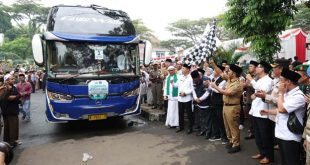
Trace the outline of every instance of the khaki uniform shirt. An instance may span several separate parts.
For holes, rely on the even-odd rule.
[[[240,105],[240,98],[242,94],[243,90],[243,87],[239,79],[233,81],[229,80],[227,83],[225,88],[227,91],[227,89],[231,91],[230,95],[223,95],[223,99],[224,105]]]
[[[168,72],[167,67],[163,67],[162,69],[161,67],[161,77],[162,79],[166,78],[166,75],[167,77],[169,73]]]
[[[161,83],[162,81],[161,77],[161,73],[160,70],[156,69],[158,70],[152,70],[154,71],[150,72],[150,77],[149,78],[152,83]]]

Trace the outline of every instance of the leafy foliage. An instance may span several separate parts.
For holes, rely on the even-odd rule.
[[[150,40],[153,35],[152,32],[152,30],[145,26],[142,20],[140,19],[136,19],[132,21],[136,30],[136,32],[139,36],[140,34],[141,39],[145,39]]]
[[[244,55],[246,54],[242,53],[235,53],[236,48],[237,48],[241,45],[233,44],[231,45],[230,45],[228,49],[224,49],[223,47],[219,47],[214,53],[214,54],[213,58],[214,56],[215,61],[220,62],[223,60],[229,61],[227,62],[229,63],[235,63]]]
[[[20,37],[12,41],[6,42],[3,45],[0,49],[1,52],[12,53],[17,55],[23,59],[26,59],[30,54],[31,56],[31,48],[30,46],[31,44],[29,39],[24,37]]]
[[[303,4],[297,4],[296,6],[298,10],[298,11],[294,16],[294,21],[293,19],[290,25],[289,28],[301,28],[306,31],[310,31],[310,8],[308,8],[305,4],[301,3]]]
[[[25,26],[19,27],[14,27],[8,30],[4,33],[6,40],[7,38],[10,42],[11,41],[19,37],[24,37],[29,38],[28,35],[28,27],[24,25]]]
[[[224,19],[224,23],[227,28],[232,30],[237,34],[243,37],[245,42],[251,42],[251,48],[257,55],[259,60],[264,60],[269,62],[273,61],[273,55],[281,49],[280,42],[278,36],[279,33],[284,30],[296,11],[295,0],[233,0],[229,0],[227,4],[228,10],[225,14]]]
[[[232,30],[225,27],[225,21],[224,23],[225,19],[223,18],[225,18],[223,14],[221,15],[220,15],[216,17],[217,23],[217,35],[218,39],[222,41],[236,39],[241,37],[239,36],[233,31]]]
[[[199,42],[200,37],[202,36],[208,24],[210,24],[215,18],[217,21],[217,31],[216,35],[218,39],[223,40],[227,40],[239,38],[239,36],[235,33],[229,29],[227,29],[224,25],[223,21],[224,19],[224,15],[219,15],[219,16],[212,18],[202,18],[198,20],[195,20],[181,19],[175,22],[168,24],[170,25],[166,28],[172,33],[172,35],[177,38],[164,41],[161,41],[160,45],[173,51],[174,51],[176,47],[181,47],[185,49],[191,47],[196,43]]]
[[[28,27],[28,31],[27,33],[29,38],[30,38],[36,33],[40,32],[40,29],[41,25],[45,24],[47,20],[47,17],[49,8],[43,7],[42,5],[38,4],[36,0],[18,0],[17,2],[12,5],[12,7],[8,7],[7,12],[11,17],[13,21],[17,24],[19,28],[24,28],[22,27],[26,24]],[[26,22],[26,23],[23,22],[27,21]]]
[[[0,33],[3,33],[7,31],[8,29],[12,28],[11,18],[10,15],[5,12],[4,11],[5,6],[2,5],[0,1]]]
[[[0,47],[0,54],[11,54],[7,58],[13,57],[12,54],[19,55],[20,58],[25,59],[31,56],[32,52],[31,51],[31,40],[33,35],[40,32],[42,25],[46,23],[49,8],[46,8],[38,4],[36,0],[19,0],[10,6],[7,6],[0,4],[0,29],[1,31],[3,26],[7,28],[4,30],[6,39],[2,47]],[[15,28],[9,25],[5,25],[5,21],[9,18],[9,22],[14,22]],[[14,56],[14,60],[16,59]]]
[[[170,25],[166,28],[172,33],[173,36],[180,37],[184,39],[187,39],[193,42],[193,43],[197,43],[199,41],[199,37],[198,36],[202,35],[208,23],[212,22],[212,18],[202,18],[198,20],[194,20],[182,19],[177,21],[169,24]]]
[[[161,47],[166,48],[174,52],[176,47],[183,47],[181,48],[186,49],[193,46],[193,43],[188,41],[189,40],[181,39],[171,39],[169,40],[161,41],[160,44]]]

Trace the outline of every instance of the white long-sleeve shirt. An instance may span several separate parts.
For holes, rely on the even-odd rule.
[[[208,88],[202,96],[200,97],[199,98],[200,101],[204,101],[211,93],[211,89]],[[198,99],[197,95],[194,89],[193,90],[193,97],[194,99]],[[198,107],[203,108],[207,108],[210,106],[202,106],[198,104],[197,105]]]
[[[177,87],[175,85],[170,83],[171,82],[169,81],[174,80],[174,76],[170,76],[170,80],[168,80],[168,81],[170,84],[169,95],[167,94],[167,80],[169,76],[166,76],[165,80],[163,81],[165,82],[164,85],[163,90],[164,88],[164,96],[167,96],[168,98],[168,100],[178,100],[178,96],[174,97],[172,95],[173,87]],[[175,76],[177,76],[177,79],[176,84],[179,80],[179,77],[181,76],[177,75]]]
[[[253,80],[252,79],[251,84],[255,90],[255,92],[259,91],[261,90],[267,92],[265,93],[270,93],[273,87],[273,82],[271,78],[267,75],[263,77],[257,80],[258,81]],[[249,114],[255,117],[263,118],[267,118],[267,116],[262,116],[260,113],[261,110],[265,109],[269,109],[269,103],[265,103],[261,98],[257,97],[252,101],[252,104],[251,109],[249,113]]]
[[[144,77],[146,84],[146,86],[147,88],[150,82],[149,78],[149,74],[145,71],[142,70],[141,73],[142,71],[145,75],[145,79]]]
[[[181,102],[188,102],[192,100],[193,99],[192,95],[193,87],[193,80],[190,74],[186,75],[185,77],[185,75],[181,75],[178,80],[176,84],[174,85],[177,85],[179,90],[179,93],[183,92],[187,95],[185,96],[178,96],[178,101]]]
[[[199,98],[200,101],[202,101],[206,99],[210,94],[211,93],[209,89],[207,89],[204,94],[200,97]],[[193,99],[196,99],[194,100],[198,99],[197,95],[194,89],[193,91]]]
[[[226,80],[222,80],[220,84],[218,86],[219,88],[224,89],[226,85]],[[213,92],[218,93],[220,92],[215,89],[211,87],[209,87]],[[218,79],[219,78],[221,77],[216,77],[215,79],[214,77],[214,81],[215,83]]]
[[[289,113],[295,113],[300,123],[303,123],[303,119],[305,112],[305,102],[303,94],[299,87],[297,87],[284,94],[284,101],[283,106],[287,112],[288,113],[278,113],[276,117],[275,136],[276,137],[283,140],[291,140],[299,142],[301,141],[302,135],[297,135],[288,130],[287,123],[289,117]]]

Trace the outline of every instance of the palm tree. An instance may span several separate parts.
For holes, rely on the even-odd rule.
[[[215,60],[219,62],[225,60],[229,63],[233,63],[233,64],[237,63],[237,62],[241,57],[245,55],[245,53],[236,53],[235,51],[239,46],[237,44],[233,44],[231,45],[230,45],[228,49],[224,49],[223,47],[219,47],[214,53],[214,56]]]

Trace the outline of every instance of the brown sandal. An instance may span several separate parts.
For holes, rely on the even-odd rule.
[[[265,158],[261,159],[259,163],[262,164],[269,164],[270,162],[270,160],[268,158],[264,157]]]
[[[252,159],[262,159],[264,157],[260,154],[255,155],[251,156]]]

